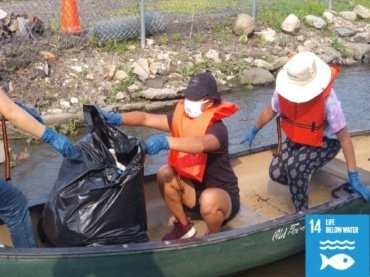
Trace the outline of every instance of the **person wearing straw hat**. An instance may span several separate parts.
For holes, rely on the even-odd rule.
[[[359,192],[367,202],[370,198],[370,189],[364,186],[360,180],[356,165],[354,150],[351,138],[347,130],[345,118],[339,101],[333,89],[334,80],[339,73],[339,67],[330,66],[319,58],[316,54],[307,51],[298,53],[291,58],[277,75],[275,90],[269,104],[263,110],[255,123],[250,129],[241,143],[248,142],[250,147],[260,129],[277,115],[278,134],[283,131],[287,138],[282,145],[279,138],[278,150],[270,165],[269,172],[271,179],[279,183],[289,186],[293,203],[297,212],[303,211],[308,208],[308,183],[311,175],[337,155],[341,148],[346,160],[349,181],[354,191]]]
[[[154,155],[163,150],[169,150],[168,163],[160,167],[157,176],[157,180],[161,194],[167,206],[175,218],[173,229],[163,236],[162,240],[166,241],[193,237],[197,233],[190,219],[185,212],[186,208],[201,215],[207,226],[207,233],[215,233],[220,231],[223,225],[235,217],[240,207],[238,181],[230,163],[228,147],[228,131],[222,120],[234,114],[239,108],[232,103],[221,100],[216,81],[210,71],[192,76],[187,87],[184,91],[185,98],[178,102],[174,111],[169,114],[152,114],[143,112],[113,113],[102,110],[102,114],[107,122],[116,126],[143,126],[172,133],[168,135],[153,136],[145,140],[146,146],[146,152],[150,155]]]
[[[7,96],[0,87],[0,113],[13,124],[29,134],[38,138],[50,145],[65,157],[76,161],[80,160],[80,151],[72,143],[69,139],[45,126],[41,118],[37,112],[31,108],[21,103],[15,103]],[[0,177],[0,218],[8,227],[14,247],[20,247],[25,248],[32,247],[36,247],[36,242],[33,231],[31,219],[29,214],[27,200],[23,193],[4,179]]]

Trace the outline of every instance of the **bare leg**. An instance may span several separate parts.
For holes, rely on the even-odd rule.
[[[231,213],[232,206],[231,201],[229,194],[225,191],[221,189],[217,188],[208,188],[203,191],[200,197],[200,211],[203,218],[207,226],[209,233],[216,233],[220,231],[222,226],[223,221],[229,217]]]
[[[191,181],[183,178],[179,179],[181,183],[181,188],[176,179],[176,173],[173,168],[168,165],[163,165],[159,170],[157,176],[157,181],[159,185],[160,192],[167,206],[172,213],[179,222],[184,225],[188,223],[186,215],[184,211],[183,204],[189,207],[194,207],[196,202],[195,201],[195,191]]]

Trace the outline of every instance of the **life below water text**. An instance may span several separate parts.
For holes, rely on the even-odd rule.
[[[347,234],[355,234],[359,233],[359,228],[356,226],[335,226],[335,219],[331,218],[330,219],[326,219],[326,233],[337,233],[342,234],[340,233]]]

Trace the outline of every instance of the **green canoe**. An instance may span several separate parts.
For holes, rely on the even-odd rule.
[[[241,202],[241,209],[237,217],[225,226],[222,232],[205,236],[205,224],[200,220],[194,220],[198,236],[187,240],[164,242],[160,241],[161,236],[170,229],[172,219],[160,196],[157,186],[152,175],[148,177],[145,186],[145,195],[147,204],[148,228],[149,242],[145,243],[103,246],[53,248],[40,244],[39,248],[30,249],[0,248],[0,260],[1,276],[110,276],[212,276],[233,275],[289,256],[304,250],[305,244],[305,215],[294,212],[288,187],[277,184],[269,179],[268,169],[271,158],[272,146],[233,155],[233,164],[239,179]],[[309,191],[309,202],[310,208],[306,213],[361,214],[370,212],[370,203],[366,203],[358,194],[350,194],[344,191],[338,191],[339,198],[334,198],[331,193],[336,188],[347,180],[347,172],[342,152],[335,159],[312,176]],[[369,153],[370,137],[366,132],[353,137],[358,165],[362,181],[366,184],[370,185],[370,164],[368,160]],[[11,245],[6,225],[1,225],[0,230],[0,243]],[[36,227],[43,205],[38,205],[31,208],[32,216]]]

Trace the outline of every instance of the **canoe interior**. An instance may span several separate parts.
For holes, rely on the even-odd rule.
[[[267,150],[253,154],[233,158],[233,165],[239,179],[240,194],[241,200],[241,209],[237,216],[222,229],[229,230],[259,223],[286,215],[294,213],[294,207],[291,201],[289,189],[287,186],[281,185],[270,180],[268,170],[272,157],[272,150]],[[333,198],[330,193],[333,189],[347,181],[347,170],[345,165],[343,153],[341,151],[335,159],[330,162],[312,176],[309,187],[309,206],[311,207],[330,202]],[[148,223],[148,235],[151,240],[159,240],[172,226],[172,218],[161,197],[155,180],[148,180],[145,184],[145,192]],[[353,139],[357,163],[363,183],[370,186],[370,163],[368,159],[370,155],[370,135],[354,136]],[[13,246],[6,225],[0,225],[0,243]],[[193,215],[193,221],[197,230],[197,236],[204,236],[206,229],[204,222]],[[37,233],[37,225],[40,213],[40,209],[32,209],[32,217],[34,224],[36,235]],[[48,246],[42,244],[39,238],[39,247]]]

